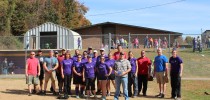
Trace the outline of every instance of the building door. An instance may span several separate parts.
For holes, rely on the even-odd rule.
[[[43,49],[57,49],[57,32],[40,32],[40,48]]]

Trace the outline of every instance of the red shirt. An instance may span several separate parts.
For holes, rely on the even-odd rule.
[[[116,51],[118,52],[115,52],[113,56],[114,56],[113,59],[118,60],[120,56],[120,52]],[[126,53],[124,51],[124,58],[127,59]]]
[[[142,75],[148,74],[148,66],[151,65],[151,62],[149,58],[145,57],[143,57],[145,58],[141,57],[137,59],[138,67],[138,74],[140,75],[144,74]]]
[[[30,75],[36,76],[38,72],[38,70],[37,72],[38,68],[39,60],[36,58],[28,58],[27,61],[27,66],[28,64],[27,68],[28,66],[27,74]]]
[[[61,64],[65,57],[64,55],[59,55],[61,56],[58,56],[57,60],[58,58],[58,65],[59,63],[57,70],[58,73],[61,73]]]

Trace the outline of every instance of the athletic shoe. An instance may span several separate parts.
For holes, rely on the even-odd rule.
[[[44,93],[41,91],[36,94],[41,95]]]
[[[95,93],[98,95],[102,94],[101,93],[101,91],[99,90]]]
[[[90,98],[89,94],[87,97],[86,95],[86,99],[88,100]]]
[[[94,95],[94,98],[97,99],[97,95]]]
[[[35,88],[32,92],[32,94],[36,94],[36,91]]]
[[[160,98],[164,98],[164,94],[161,94]]]
[[[133,98],[136,98],[138,96],[134,95]]]
[[[160,97],[162,94],[160,92],[159,94],[154,97]]]
[[[46,95],[46,91],[44,91],[42,95]]]
[[[85,97],[84,94],[81,94],[80,97],[83,98]]]
[[[32,96],[31,93],[28,93],[28,96]]]
[[[148,96],[145,94],[143,94],[143,96]]]
[[[106,100],[106,97],[103,97],[102,95],[101,100]]]
[[[181,100],[181,98],[177,98],[174,100]]]
[[[76,95],[76,98],[79,99],[80,98],[79,95]]]

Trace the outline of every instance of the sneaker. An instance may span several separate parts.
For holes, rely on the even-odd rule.
[[[46,95],[46,91],[44,91],[42,95]]]
[[[148,96],[145,94],[143,94],[143,96]]]
[[[63,99],[68,99],[70,97],[67,95],[65,95]]]
[[[102,97],[101,100],[106,100],[106,97]]]
[[[164,94],[161,94],[160,98],[164,98]]]
[[[88,100],[90,98],[89,94],[87,97],[86,95],[86,99]]]
[[[32,92],[32,94],[36,94],[36,91],[35,88]]]
[[[32,96],[31,93],[28,93],[28,96]]]
[[[80,98],[79,95],[76,95],[76,98],[79,99]]]
[[[44,93],[41,91],[36,94],[41,95]]]
[[[57,95],[57,94],[54,90],[53,95]]]
[[[95,93],[98,95],[102,94],[101,93],[101,91],[99,90]]]
[[[85,97],[84,94],[81,94],[80,97],[83,98]]]
[[[94,95],[94,98],[97,99],[97,95]]]
[[[162,94],[160,92],[159,94],[154,97],[160,97]]]
[[[136,98],[138,96],[134,95],[133,98]]]
[[[174,100],[181,100],[181,98],[179,97]]]

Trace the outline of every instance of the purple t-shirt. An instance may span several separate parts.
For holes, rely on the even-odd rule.
[[[107,75],[109,71],[109,67],[111,66],[109,66],[105,63],[99,63],[98,67],[97,65],[98,73],[101,73],[97,75],[100,75],[98,76],[105,77],[106,73]]]
[[[85,77],[88,78],[94,78],[95,76],[95,64],[91,62],[89,63],[88,61],[86,64],[85,62],[83,67],[85,70]]]
[[[106,61],[106,62],[109,67],[113,67],[111,68],[114,69],[115,60],[113,59],[109,59],[107,60]],[[114,70],[112,70],[112,73],[110,74],[114,74]]]
[[[92,57],[92,61],[96,66],[97,58],[97,57]]]
[[[72,71],[73,60],[71,59],[64,59],[62,62],[63,67],[63,71],[64,75],[71,75]]]
[[[88,59],[83,57],[82,59],[82,63],[84,63],[88,62]]]
[[[131,71],[129,72],[133,73],[136,73],[136,60],[138,59],[134,58],[130,58],[132,59],[129,59],[131,66]]]
[[[77,55],[75,55],[72,57],[73,61],[77,61],[77,57],[78,59]]]
[[[101,55],[100,55],[97,57],[96,64],[99,64],[100,63],[100,59]],[[106,55],[104,55],[105,59],[105,62],[108,58],[108,56]]]
[[[75,61],[73,64],[73,68],[74,66],[77,73],[81,73],[83,68],[83,63],[81,62]]]
[[[170,57],[169,62],[171,65],[171,74],[179,74],[180,72],[180,66],[181,68],[180,64],[184,63],[183,62],[181,58],[177,56],[176,58]]]

